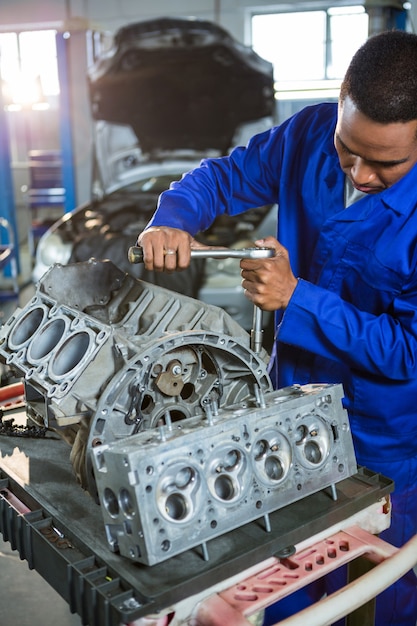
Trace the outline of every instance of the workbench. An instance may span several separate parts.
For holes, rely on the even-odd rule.
[[[82,623],[91,626],[117,626],[130,623],[143,617],[176,612],[175,607],[182,607],[178,614],[185,613],[212,590],[231,585],[242,575],[248,575],[270,565],[270,559],[289,558],[294,552],[294,548],[313,537],[320,538],[330,531],[336,532],[368,511],[382,513],[378,517],[387,518],[387,511],[382,510],[394,486],[389,479],[360,467],[357,474],[337,484],[337,501],[332,500],[330,489],[313,494],[270,515],[270,532],[266,530],[260,519],[208,542],[208,560],[204,560],[200,549],[193,549],[151,567],[135,563],[111,551],[107,542],[100,508],[76,482],[69,459],[70,447],[52,431],[43,438],[1,436],[0,443],[0,529],[3,536],[27,563],[29,568],[37,571],[68,603],[70,611],[81,615]]]

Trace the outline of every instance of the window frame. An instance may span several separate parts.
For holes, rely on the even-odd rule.
[[[28,56],[23,51],[28,46],[22,45],[22,40],[32,34],[46,33],[55,38],[55,53],[53,57],[56,66],[52,66],[53,60],[48,56],[49,61],[47,70],[43,69],[38,73],[40,74],[31,76],[31,80],[39,82],[39,97],[33,99],[33,101],[23,99],[15,101],[13,93],[9,94],[6,104],[7,110],[21,110],[22,108],[43,109],[48,109],[51,105],[55,105],[60,93],[56,39],[57,30],[51,26],[50,28],[34,29],[27,28],[16,31],[11,29],[5,29],[0,31],[0,38],[3,36],[15,36],[16,57],[13,64],[18,70],[22,78],[26,75],[25,66],[31,65],[28,62]],[[43,82],[41,76],[45,74],[50,82],[50,75],[52,70],[56,74],[55,87],[51,90],[44,90]],[[11,60],[7,58],[3,61],[0,54],[0,80],[6,84],[8,83],[4,78],[2,63],[7,63]],[[2,92],[5,93],[5,88]]]
[[[311,2],[287,3],[276,5],[253,7],[247,10],[245,40],[253,48],[253,17],[261,15],[271,15],[291,13],[324,12],[326,16],[323,73],[322,79],[283,81],[276,80],[276,100],[283,100],[327,99],[332,98],[337,99],[342,78],[329,78],[329,71],[331,67],[333,44],[331,37],[331,10],[363,6],[365,16],[367,13],[363,3],[359,0],[334,0],[331,2]],[[369,30],[369,16],[368,18],[368,32]]]

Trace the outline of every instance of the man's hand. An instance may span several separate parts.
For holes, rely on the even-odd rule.
[[[273,248],[276,256],[263,259],[242,259],[240,263],[243,288],[248,299],[263,310],[272,311],[286,308],[297,284],[297,280],[291,269],[288,252],[274,237],[269,237],[255,242],[256,246]]]
[[[150,271],[154,270],[159,271],[167,271],[182,270],[188,267],[190,262],[190,252],[191,248],[202,247],[187,232],[179,229],[167,227],[150,227],[139,235],[137,241],[137,245],[142,247],[143,251],[145,268]]]

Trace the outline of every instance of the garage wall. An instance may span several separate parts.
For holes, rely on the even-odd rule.
[[[38,3],[31,0],[2,0],[0,8],[0,22],[2,29],[8,24],[51,24],[64,21],[76,17],[81,17],[86,19],[91,28],[113,31],[130,22],[160,16],[193,16],[214,21],[231,31],[234,36],[243,39],[244,27],[244,17],[248,6],[276,6],[282,4],[291,5],[291,3],[269,2],[249,2],[241,0],[199,0],[195,3],[191,0],[126,0],[44,0]],[[316,0],[306,0],[310,4],[317,4]]]
[[[323,0],[293,0],[268,2],[263,0],[158,0],[0,0],[0,31],[23,30],[42,28],[55,28],[60,31],[70,30],[73,34],[69,43],[70,75],[72,83],[71,131],[73,136],[76,192],[77,205],[90,199],[91,181],[92,127],[86,85],[86,55],[83,34],[88,29],[112,33],[122,26],[131,22],[163,16],[182,17],[192,16],[213,21],[225,28],[237,39],[246,44],[250,43],[249,20],[251,12],[285,9],[319,8],[329,4]],[[59,115],[56,111],[50,113],[50,119],[46,126],[48,132],[42,132],[42,139],[47,145],[38,145],[39,149],[60,146],[59,132],[55,135],[56,146],[49,130],[59,127]],[[20,190],[25,183],[25,162],[20,158],[12,164],[14,168],[17,204],[24,205],[24,199]],[[410,13],[413,23],[417,25],[417,0],[412,0]],[[400,0],[366,0],[389,6]],[[348,0],[334,0],[338,5],[353,3]]]
[[[252,10],[264,11],[284,9],[293,10],[307,8],[317,8],[329,4],[324,0],[197,0],[105,0],[44,0],[40,1],[26,0],[0,0],[0,30],[8,30],[12,27],[33,26],[62,26],[66,21],[81,17],[90,28],[113,32],[123,25],[132,21],[152,18],[159,16],[193,16],[214,21],[228,30],[239,40],[248,43],[247,17]],[[397,5],[402,0],[357,0],[358,4],[366,2],[381,6]],[[417,0],[410,0],[410,11],[414,24],[417,24]],[[335,0],[336,5],[351,5],[353,0]]]

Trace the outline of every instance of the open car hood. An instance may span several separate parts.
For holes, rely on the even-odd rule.
[[[119,125],[130,125],[143,154],[176,150],[215,150],[225,154],[233,144],[233,138],[243,124],[274,115],[273,65],[260,57],[251,49],[237,42],[224,30],[211,22],[194,19],[161,18],[141,22],[123,27],[115,35],[112,48],[93,65],[88,76],[93,118]]]

